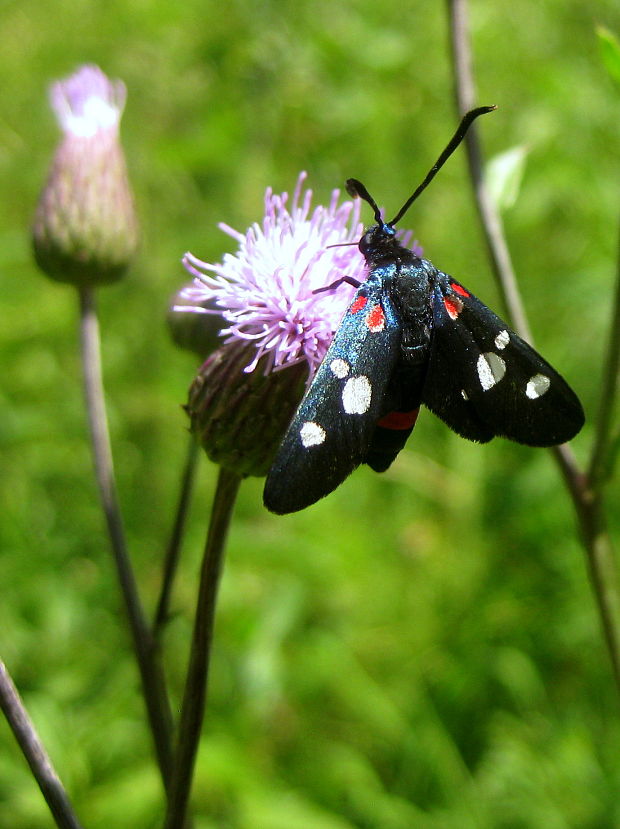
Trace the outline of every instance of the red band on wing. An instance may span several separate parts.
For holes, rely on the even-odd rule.
[[[376,425],[387,429],[398,430],[407,430],[413,428],[419,412],[419,408],[407,412],[393,411],[381,418]]]
[[[361,310],[366,306],[367,302],[367,297],[363,296],[359,296],[351,305],[349,309],[350,313],[356,313]]]
[[[470,296],[470,294],[466,289],[459,285],[452,282],[451,285],[452,289],[457,293],[463,296],[468,297]]]
[[[377,304],[370,310],[366,318],[366,324],[369,330],[374,333],[382,331],[385,326],[385,315],[381,306],[382,305]]]
[[[463,308],[463,304],[458,298],[454,297],[444,297],[443,301],[447,312],[450,317],[454,320],[458,317]]]

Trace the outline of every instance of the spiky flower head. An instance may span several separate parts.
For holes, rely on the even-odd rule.
[[[33,241],[36,261],[42,270],[53,279],[81,286],[112,282],[121,277],[135,252],[138,235],[137,222],[122,149],[119,138],[120,121],[126,98],[126,88],[120,80],[112,81],[95,65],[83,65],[69,78],[52,84],[50,91],[51,105],[64,135],[54,157],[48,179],[40,197],[33,228]]]
[[[265,374],[303,361],[311,376],[322,359],[354,289],[345,283],[333,291],[316,293],[317,289],[328,287],[345,275],[363,281],[364,261],[356,245],[364,228],[359,221],[359,203],[348,200],[339,205],[340,190],[334,190],[328,206],[317,206],[311,212],[312,190],[303,188],[307,173],[300,173],[290,206],[287,192],[277,196],[269,187],[265,195],[265,214],[262,224],[254,223],[244,235],[221,222],[219,227],[237,242],[238,248],[235,254],[226,253],[221,262],[213,264],[202,261],[188,252],[182,262],[194,278],[193,286],[182,293],[185,298],[207,306],[197,312],[222,318],[222,343],[227,344],[241,341],[253,347],[246,372],[254,371],[260,361]]]
[[[330,291],[317,292],[347,275],[362,282],[365,264],[356,244],[364,230],[359,221],[359,204],[349,200],[339,203],[340,191],[334,190],[328,206],[311,207],[312,191],[304,188],[306,173],[300,174],[290,205],[287,194],[276,195],[268,188],[265,197],[265,214],[261,224],[255,223],[243,234],[222,223],[219,227],[237,242],[237,252],[225,255],[220,263],[205,263],[189,253],[184,256],[184,265],[195,278],[192,286],[181,293],[184,300],[193,302],[193,308],[178,303],[173,312],[202,314],[211,329],[214,317],[221,329],[221,346],[202,368],[191,389],[188,408],[193,430],[212,459],[245,475],[263,475],[267,471],[278,444],[303,393],[304,385],[321,361],[351,297],[353,288],[345,283]]]

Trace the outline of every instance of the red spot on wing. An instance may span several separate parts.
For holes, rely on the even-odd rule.
[[[381,305],[377,304],[370,309],[366,318],[366,324],[369,330],[374,333],[382,331],[385,326],[385,315]]]
[[[349,309],[350,313],[356,313],[361,310],[366,306],[367,302],[367,297],[363,296],[358,296],[351,305]]]
[[[394,411],[387,414],[378,421],[376,425],[387,429],[398,430],[408,430],[414,427],[419,411],[419,407],[408,412]]]
[[[456,297],[452,297],[448,296],[443,298],[444,305],[449,316],[454,320],[458,317],[461,312],[463,307],[463,303]]]
[[[456,283],[452,282],[453,283],[450,283],[453,290],[457,293],[463,296],[467,297],[471,296],[469,292],[464,288]]]

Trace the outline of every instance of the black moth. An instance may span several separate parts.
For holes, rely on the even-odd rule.
[[[434,166],[391,222],[384,223],[374,200],[360,181],[348,179],[347,191],[364,199],[373,208],[375,221],[358,242],[368,268],[367,280],[360,284],[324,358],[287,431],[265,482],[264,503],[270,511],[282,514],[304,509],[335,489],[359,464],[366,463],[378,473],[387,469],[403,447],[414,426],[420,405],[424,404],[458,434],[473,441],[487,442],[497,435],[531,446],[554,446],[575,437],[585,418],[579,400],[563,378],[538,354],[485,305],[458,282],[406,248],[395,237],[395,225],[461,141],[474,118],[496,107],[481,107],[468,113]]]

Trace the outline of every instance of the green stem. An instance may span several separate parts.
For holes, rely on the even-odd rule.
[[[595,495],[587,502],[576,505],[580,520],[584,544],[587,554],[590,578],[597,602],[601,624],[612,663],[616,685],[620,693],[620,607],[620,592],[618,584],[618,576],[611,539],[606,524],[600,497]]]
[[[172,783],[169,795],[165,829],[183,829],[186,817],[196,755],[204,716],[217,593],[223,562],[225,542],[241,478],[236,473],[220,468],[202,564],[190,657],[180,720]]]
[[[172,718],[162,669],[157,657],[157,651],[143,611],[127,549],[116,489],[102,378],[99,329],[93,292],[91,288],[81,288],[80,293],[80,312],[81,346],[86,406],[88,416],[96,477],[121,590],[125,605],[135,653],[141,677],[142,687],[157,758],[164,786],[168,788],[172,770]]]
[[[587,558],[590,578],[611,663],[617,688],[620,693],[620,592],[611,541],[604,518],[601,495],[601,487],[606,477],[604,472],[609,464],[611,419],[617,389],[620,360],[620,254],[614,313],[602,393],[598,425],[588,475],[582,472],[570,447],[566,445],[554,447],[551,451],[558,465],[573,501]],[[486,238],[491,259],[510,318],[518,332],[531,342],[530,332],[514,273],[500,217],[490,197],[482,175],[482,156],[476,132],[472,127],[466,137],[470,177],[472,181],[479,214]],[[460,113],[469,110],[475,103],[475,88],[467,22],[467,0],[448,0],[457,107]]]
[[[182,540],[194,483],[199,451],[199,446],[193,435],[190,434],[186,459],[181,481],[180,491],[176,514],[171,535],[165,557],[162,585],[153,624],[153,637],[157,643],[160,643],[162,631],[169,618],[170,598],[178,565]]]
[[[595,435],[588,475],[591,485],[598,493],[611,474],[612,461],[616,454],[614,443],[616,439],[612,437],[613,417],[616,405],[620,375],[620,236],[619,234],[618,255],[614,304],[610,327],[609,339],[604,367],[600,402]]]
[[[74,811],[66,792],[50,760],[4,663],[0,659],[0,706],[11,728],[19,746],[28,763],[59,829],[83,829]]]
[[[465,142],[470,177],[474,191],[476,203],[487,245],[491,264],[503,298],[511,325],[528,343],[533,341],[519,290],[508,246],[504,235],[501,217],[494,205],[484,181],[481,149],[477,125],[473,124],[465,137]],[[467,0],[448,0],[451,43],[454,71],[455,96],[458,111],[461,116],[475,107],[476,94],[472,66],[472,58],[468,33]]]

